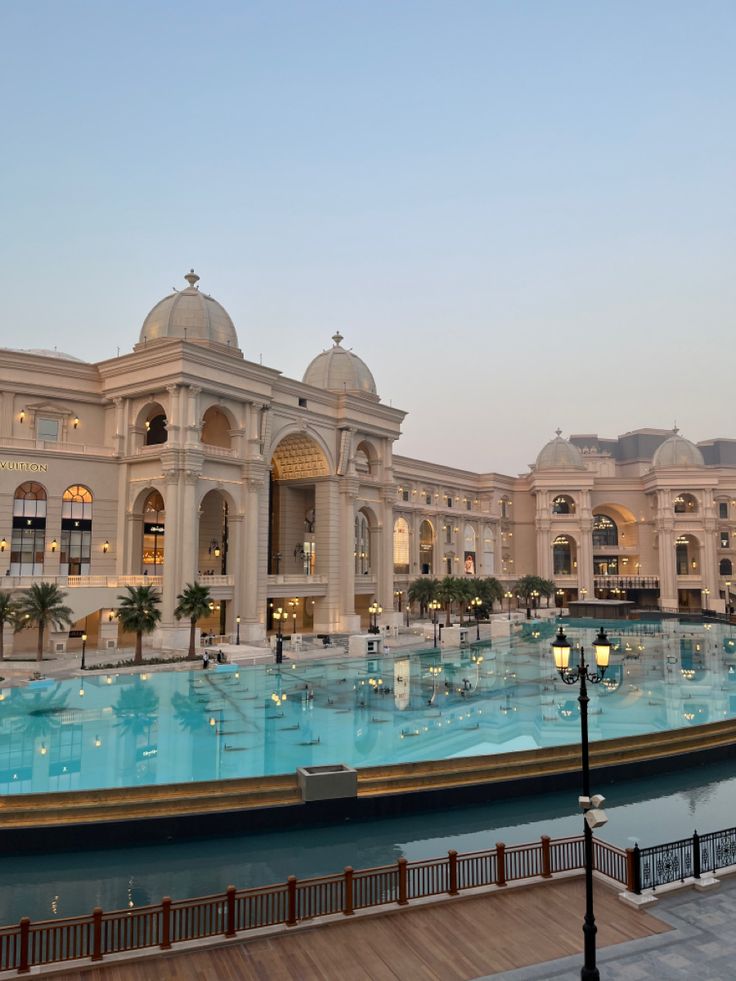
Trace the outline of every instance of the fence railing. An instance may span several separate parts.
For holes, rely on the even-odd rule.
[[[451,849],[445,857],[411,862],[401,857],[395,864],[361,870],[346,867],[342,873],[301,880],[292,876],[284,883],[241,891],[230,885],[224,894],[185,900],[163,899],[160,904],[108,912],[96,907],[90,915],[35,923],[25,916],[17,925],[0,927],[0,971],[29,972],[31,968],[78,959],[101,960],[108,955],[151,948],[167,950],[177,943],[219,936],[232,937],[244,931],[277,925],[293,926],[301,921],[334,914],[352,915],[355,910],[390,905],[404,906],[413,900],[442,895],[453,896],[464,890],[493,886],[502,887],[513,880],[550,878],[554,873],[584,868],[583,837],[552,840],[546,836],[537,842],[506,847],[502,842],[489,851],[460,854]],[[632,854],[596,840],[594,858],[596,870],[634,890]]]
[[[637,845],[633,850],[634,876],[634,892],[639,893],[644,889],[656,890],[658,886],[684,881],[688,877],[699,879],[703,872],[712,872],[736,865],[736,827],[700,835],[695,831],[691,837],[641,849]]]

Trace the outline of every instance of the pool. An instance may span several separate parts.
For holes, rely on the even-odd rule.
[[[532,622],[514,639],[464,650],[418,652],[368,660],[352,658],[241,668],[226,664],[206,671],[98,675],[62,681],[46,681],[0,691],[0,791],[6,795],[218,780],[293,772],[297,766],[341,763],[361,767],[533,749],[578,742],[580,730],[577,691],[564,685],[554,671],[549,649],[555,626]],[[615,621],[606,625],[615,650],[604,683],[590,687],[590,739],[599,740],[692,726],[736,717],[736,639],[727,626]],[[571,642],[590,645],[599,624],[576,622],[565,627]]]

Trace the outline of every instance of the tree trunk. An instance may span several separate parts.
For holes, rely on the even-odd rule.
[[[41,662],[43,659],[43,648],[44,628],[44,624],[39,621],[38,632],[37,655],[37,661]]]
[[[190,621],[190,632],[189,645],[188,658],[191,660],[195,659],[195,641],[196,621],[193,617]]]
[[[1,622],[0,627],[0,661],[4,660],[4,630],[5,624]]]
[[[136,631],[136,638],[134,660],[134,664],[139,665],[143,663],[142,654],[142,631],[138,630],[140,631]]]

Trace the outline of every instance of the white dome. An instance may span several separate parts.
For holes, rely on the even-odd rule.
[[[308,366],[303,377],[304,383],[329,391],[354,393],[370,396],[377,399],[376,385],[372,374],[365,363],[351,351],[343,348],[341,344],[343,337],[338,332],[333,337],[334,344],[332,348],[317,355]]]
[[[702,453],[695,444],[674,432],[672,436],[664,441],[655,452],[652,461],[652,467],[703,467],[705,463]]]
[[[537,456],[535,470],[563,469],[585,469],[582,453],[578,448],[561,437],[561,431],[558,429],[556,437],[545,445]]]
[[[67,353],[59,351],[55,349],[22,349],[0,348],[0,350],[4,350],[15,351],[19,353],[25,353],[37,356],[84,363],[82,359]]]
[[[141,329],[139,344],[144,344],[164,338],[176,337],[192,341],[214,342],[238,350],[238,340],[234,325],[226,310],[213,298],[203,293],[196,287],[199,277],[192,270],[184,277],[190,285],[181,291],[172,293],[155,305],[146,318]]]

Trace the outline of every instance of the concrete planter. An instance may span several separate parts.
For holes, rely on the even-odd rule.
[[[353,797],[357,797],[357,771],[342,764],[297,768],[297,778],[303,802]]]

